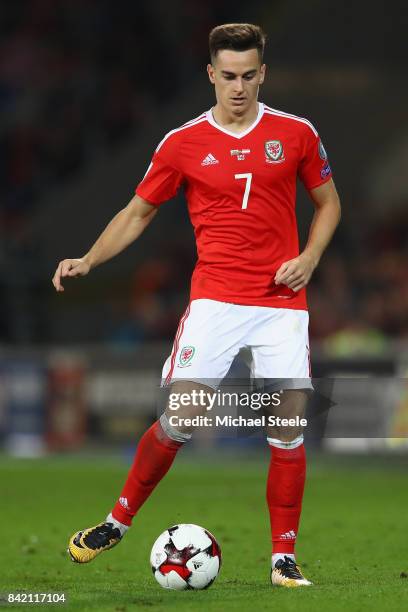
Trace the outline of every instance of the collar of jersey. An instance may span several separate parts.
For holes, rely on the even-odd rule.
[[[240,139],[247,135],[257,126],[261,119],[264,113],[264,104],[258,101],[258,114],[253,124],[248,127],[245,131],[238,133],[233,132],[219,125],[214,119],[213,114],[211,109],[206,112],[206,116],[207,120],[212,126],[230,136],[235,138]]]

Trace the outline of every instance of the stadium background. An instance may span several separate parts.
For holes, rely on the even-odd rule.
[[[342,223],[309,288],[313,366],[316,377],[329,377],[317,398],[322,417],[307,434],[311,463],[310,488],[331,479],[327,464],[348,483],[358,464],[360,477],[348,490],[350,504],[363,481],[384,482],[404,465],[408,424],[408,388],[405,382],[408,366],[408,189],[405,170],[408,159],[408,99],[406,34],[408,13],[404,2],[387,3],[379,0],[329,5],[324,1],[225,2],[180,0],[173,2],[27,0],[0,4],[0,424],[2,490],[10,512],[17,512],[30,483],[47,481],[47,473],[58,474],[80,496],[89,497],[89,479],[100,483],[101,471],[114,474],[108,488],[112,493],[92,509],[73,509],[78,523],[99,519],[118,490],[140,434],[158,411],[157,383],[163,358],[169,351],[178,320],[188,300],[189,277],[195,261],[194,240],[182,197],[166,205],[138,243],[82,280],[67,283],[64,295],[54,294],[50,279],[59,260],[82,255],[114,214],[127,203],[149,163],[154,147],[166,132],[210,107],[214,98],[206,76],[208,30],[216,24],[233,21],[260,23],[269,36],[265,56],[269,74],[259,97],[271,106],[309,118],[317,126],[327,149],[343,204]],[[223,432],[212,437],[199,435],[186,451],[173,478],[197,483],[202,466],[223,460],[231,467],[213,479],[211,486],[223,488],[247,462],[262,472],[266,451],[260,435]],[[15,567],[8,586],[26,584],[17,571],[27,564],[27,550],[39,551],[37,527],[18,528]],[[305,240],[313,209],[299,188],[298,207],[301,242]],[[157,514],[151,534],[155,535],[172,521],[192,518]],[[332,403],[342,405],[341,416],[327,428],[327,411]],[[392,504],[402,495],[401,484],[384,494]],[[32,500],[35,518],[46,511]],[[340,391],[333,400],[333,388],[341,377]],[[398,531],[389,546],[398,551]],[[67,534],[79,525],[67,523]]]

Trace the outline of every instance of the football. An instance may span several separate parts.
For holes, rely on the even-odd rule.
[[[221,564],[221,549],[214,536],[206,529],[194,524],[179,524],[168,529],[159,536],[153,545],[150,557],[150,561],[153,573],[157,581],[163,588],[177,590],[194,589],[198,590],[208,588],[215,580],[219,572]]]

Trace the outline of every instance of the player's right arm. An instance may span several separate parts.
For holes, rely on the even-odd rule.
[[[66,259],[60,262],[52,279],[53,284],[57,292],[65,291],[61,282],[63,277],[70,277],[85,276],[93,268],[117,255],[138,238],[149,224],[157,212],[157,208],[136,194],[126,207],[121,210],[110,222],[85,256],[75,259]]]

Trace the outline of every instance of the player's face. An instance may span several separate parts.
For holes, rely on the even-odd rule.
[[[217,103],[234,115],[243,115],[255,105],[258,95],[259,85],[263,83],[265,72],[265,65],[261,63],[257,49],[251,49],[246,51],[242,51],[222,50],[218,52],[212,64],[207,66],[210,82],[214,84]]]

